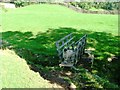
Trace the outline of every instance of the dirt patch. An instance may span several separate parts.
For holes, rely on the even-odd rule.
[[[75,85],[72,84],[74,83],[68,82],[70,81],[64,78],[65,77],[71,78],[73,75],[71,71],[66,71],[68,70],[64,71],[53,71],[55,70],[47,72],[43,72],[40,70],[35,66],[30,66],[30,70],[31,69],[36,72],[40,72],[38,73],[45,79],[49,80],[50,82],[50,83],[54,84],[55,83],[61,86],[66,90],[73,90],[72,86],[73,87],[74,86],[75,87]],[[75,90],[75,88],[74,89]]]

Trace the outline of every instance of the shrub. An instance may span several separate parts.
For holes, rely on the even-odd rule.
[[[81,2],[83,3],[78,3],[78,6],[83,9],[87,9],[86,10],[90,9],[90,5],[87,3],[85,3]]]
[[[70,4],[74,6],[76,6],[76,3],[80,8],[85,9],[87,10],[93,8],[91,7],[98,9],[112,10],[118,10],[119,8],[119,3],[117,2],[71,2]]]
[[[70,2],[71,5],[76,6],[76,2]]]
[[[16,7],[23,7],[24,5],[24,1],[20,0],[16,0],[18,1],[14,1]]]

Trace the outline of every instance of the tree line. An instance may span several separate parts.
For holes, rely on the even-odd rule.
[[[119,8],[119,2],[70,2],[71,5],[82,8],[82,9],[86,9],[87,10],[91,8],[101,9],[110,10],[118,10]]]

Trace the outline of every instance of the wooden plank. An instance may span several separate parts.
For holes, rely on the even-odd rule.
[[[57,41],[57,43],[59,43],[67,38],[73,34],[71,32],[70,34]]]
[[[72,42],[72,43],[68,45],[68,47],[72,47],[75,43],[75,41]]]
[[[76,45],[83,40],[85,40],[87,36],[88,35],[85,35],[81,38],[75,43]]]
[[[66,42],[64,44],[57,48],[58,50],[65,46],[66,45],[72,40],[73,40],[74,37],[71,38]]]
[[[63,61],[62,63],[58,65],[61,67],[63,66],[66,67],[71,67],[75,64],[71,63],[66,63],[66,65]]]

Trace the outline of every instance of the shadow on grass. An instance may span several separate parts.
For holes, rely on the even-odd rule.
[[[98,75],[105,78],[109,79],[109,80],[118,84],[120,84],[119,82],[120,80],[119,76],[120,74],[120,70],[118,70],[120,67],[120,62],[118,61],[118,57],[120,57],[120,53],[119,52],[120,50],[118,46],[120,46],[120,43],[118,43],[119,37],[120,36],[112,36],[112,34],[110,34],[103,32],[95,32],[84,30],[77,30],[73,28],[60,28],[56,29],[49,29],[47,32],[43,33],[38,33],[37,35],[33,35],[32,32],[18,32],[20,31],[12,32],[13,31],[3,32],[2,35],[3,41],[9,42],[7,44],[3,42],[3,48],[7,47],[14,50],[18,55],[26,60],[31,69],[35,71],[39,71],[40,75],[49,80],[52,82],[57,82],[55,83],[61,84],[65,82],[63,80],[59,78],[59,74],[61,73],[55,73],[51,79],[51,72],[62,70],[60,69],[58,65],[59,63],[59,59],[57,55],[55,44],[56,41],[67,35],[72,32],[76,36],[75,40],[77,40],[86,33],[88,36],[87,40],[87,44],[86,48],[91,47],[91,48],[95,48],[95,51],[93,52],[95,57],[94,63],[93,70],[96,70]],[[111,57],[113,55],[117,58],[110,62],[107,61],[107,58]],[[56,79],[54,81],[54,78],[58,78]],[[65,85],[67,85],[66,83]]]

